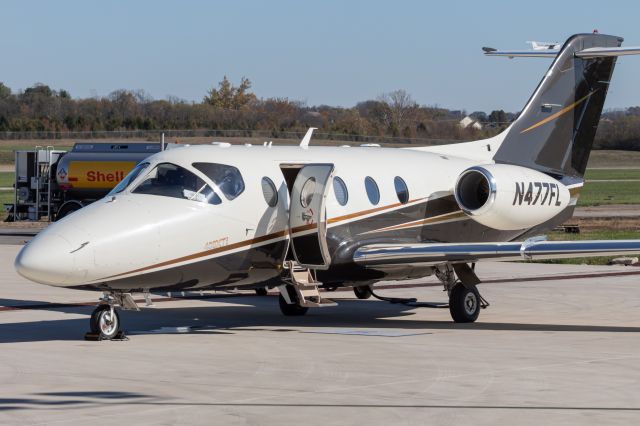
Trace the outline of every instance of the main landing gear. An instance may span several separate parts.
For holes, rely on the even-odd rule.
[[[480,294],[476,286],[480,281],[472,268],[467,264],[458,264],[450,265],[448,264],[440,267],[436,271],[436,276],[443,284],[449,296],[449,309],[452,319],[457,323],[466,323],[475,322],[480,314],[480,310],[489,306],[489,304]],[[457,274],[459,279],[455,279]]]
[[[100,299],[100,303],[95,309],[91,315],[90,322],[90,332],[85,334],[85,340],[120,340],[125,339],[124,333],[121,329],[121,324],[119,315],[116,306],[123,310],[140,310],[130,293],[114,293],[105,293]],[[148,296],[144,296],[149,302]]]
[[[369,299],[372,295],[373,294],[372,290],[370,286],[366,285],[367,286],[361,286],[353,287],[353,290],[356,297],[363,300],[365,299]]]

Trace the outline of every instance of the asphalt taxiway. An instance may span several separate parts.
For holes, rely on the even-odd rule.
[[[349,291],[330,293],[340,306],[313,310],[301,319],[281,316],[274,296],[256,297],[247,292],[237,295],[219,292],[204,300],[156,300],[155,307],[120,314],[130,340],[93,342],[82,340],[97,293],[66,290],[37,285],[20,278],[11,267],[18,245],[0,245],[0,424],[369,424],[577,424],[637,424],[640,420],[640,267],[479,263],[477,273],[487,282],[479,288],[492,305],[481,313],[478,323],[465,325],[452,324],[447,309],[415,308],[373,300],[357,301]],[[411,282],[415,286],[380,290],[386,296],[413,296],[426,301],[444,301],[444,295],[434,279]]]

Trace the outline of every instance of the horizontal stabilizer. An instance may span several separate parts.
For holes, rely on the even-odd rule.
[[[587,59],[601,57],[614,57],[640,54],[640,47],[594,47],[575,52],[575,57]],[[502,51],[494,49],[483,48],[485,56],[494,56],[514,58],[517,57],[528,57],[555,58],[558,54],[560,50],[556,49],[532,50],[512,51]]]
[[[417,264],[467,263],[485,260],[499,261],[540,260],[564,258],[578,258],[598,256],[608,256],[634,254],[640,253],[640,240],[602,240],[580,241],[544,241],[533,239],[521,242],[473,243],[447,243],[371,245],[359,248],[354,254],[354,261],[358,264],[364,266],[373,266]]]
[[[484,56],[494,56],[514,58],[515,57],[532,57],[551,58],[555,58],[559,52],[559,49],[546,49],[544,50],[533,50],[511,51],[500,51],[498,50],[488,51],[485,50]]]
[[[611,57],[623,56],[630,55],[635,55],[640,54],[640,47],[594,47],[590,48],[584,49],[575,53],[575,56],[581,58]]]

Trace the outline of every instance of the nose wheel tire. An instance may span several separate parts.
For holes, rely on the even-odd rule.
[[[120,321],[118,312],[114,309],[113,314],[110,305],[100,305],[92,313],[90,321],[90,328],[92,333],[99,334],[101,339],[106,340],[111,340],[117,335],[120,330]]]
[[[476,287],[468,288],[461,284],[457,284],[452,288],[449,300],[449,307],[451,316],[456,323],[468,323],[475,322],[479,315],[481,307],[481,297]]]
[[[358,287],[353,287],[353,289],[355,296],[359,299],[369,299],[372,295],[372,291],[370,286],[356,286]]]
[[[263,288],[256,288],[255,291],[256,295],[261,296],[266,296],[268,293],[268,289],[265,287],[261,287]]]

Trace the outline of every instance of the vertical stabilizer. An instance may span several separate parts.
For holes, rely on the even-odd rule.
[[[554,175],[582,177],[585,171],[616,60],[616,56],[579,57],[575,53],[592,48],[618,48],[623,41],[620,37],[598,34],[579,34],[571,37],[566,41],[559,53],[518,118],[505,132],[504,140],[493,158],[498,163],[513,164],[531,168]]]

